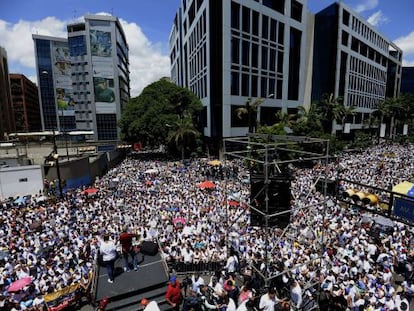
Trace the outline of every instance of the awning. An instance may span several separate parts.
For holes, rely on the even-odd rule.
[[[398,193],[402,194],[407,195],[408,192],[413,188],[414,184],[410,182],[406,181],[405,181],[401,183],[396,185],[392,188],[392,191]]]

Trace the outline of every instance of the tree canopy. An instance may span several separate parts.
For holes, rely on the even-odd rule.
[[[167,145],[170,132],[176,130],[174,127],[177,123],[177,119],[190,118],[195,128],[200,128],[198,122],[198,112],[202,109],[202,105],[200,101],[190,90],[178,86],[166,79],[162,79],[151,84],[145,88],[139,96],[131,99],[121,117],[120,124],[121,132],[125,141],[134,142],[141,141],[144,146],[157,147],[161,145]]]

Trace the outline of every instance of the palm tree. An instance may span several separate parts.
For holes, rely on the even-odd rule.
[[[320,113],[325,129],[326,127],[326,132],[331,133],[333,132],[333,122],[336,120],[340,120],[342,116],[343,112],[343,97],[334,98],[333,92],[330,94],[323,94],[318,106],[318,112]]]
[[[248,98],[246,102],[244,107],[237,108],[236,110],[237,116],[239,119],[243,119],[243,115],[247,115],[247,117],[249,133],[253,133],[256,131],[257,123],[257,117],[258,107],[263,103],[265,99],[260,97],[260,98],[255,99],[252,103],[252,98]]]
[[[181,153],[182,160],[184,160],[186,146],[190,143],[191,140],[200,136],[200,132],[195,128],[193,121],[191,117],[188,113],[184,113],[182,117],[178,117],[173,126],[169,134],[168,141],[170,142],[174,142],[177,148]]]

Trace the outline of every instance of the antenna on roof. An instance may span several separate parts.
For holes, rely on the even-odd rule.
[[[75,8],[73,11],[73,19],[75,20],[77,16],[76,16],[77,14],[77,10]]]

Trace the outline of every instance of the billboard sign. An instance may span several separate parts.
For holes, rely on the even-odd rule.
[[[404,199],[400,198],[395,198],[394,203],[393,215],[399,217],[408,221],[414,223],[414,201]]]
[[[90,29],[90,36],[91,52],[92,56],[107,57],[111,57],[112,53],[112,51],[111,32],[94,29]]]
[[[75,103],[73,97],[73,91],[71,77],[71,66],[69,48],[67,42],[54,41],[52,47],[52,67],[54,80],[55,96],[56,96],[55,100],[57,107],[59,115],[68,116],[75,116]]]

